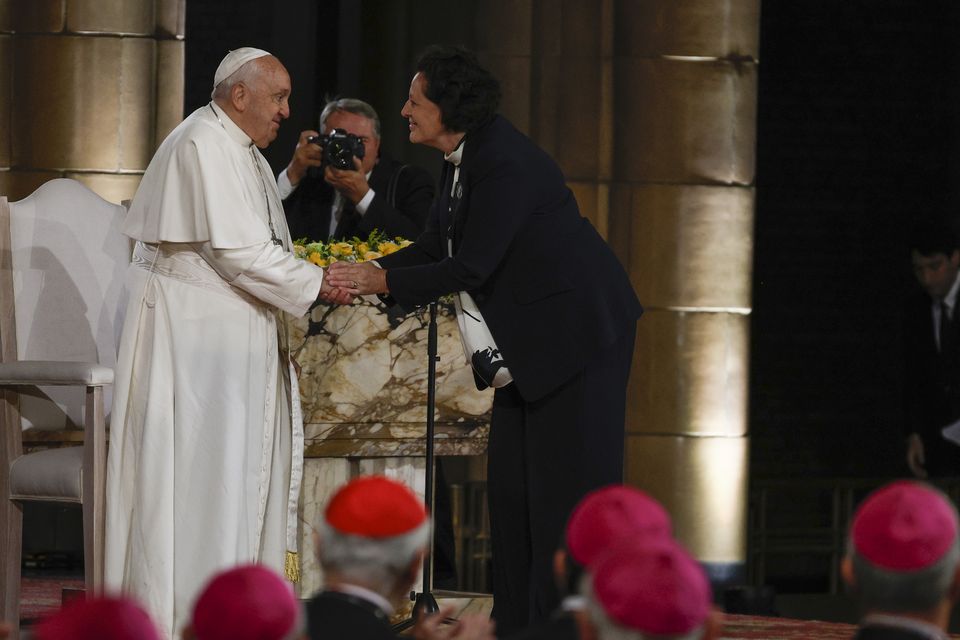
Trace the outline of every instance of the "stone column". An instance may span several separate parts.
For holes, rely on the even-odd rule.
[[[748,462],[747,411],[749,325],[751,306],[756,88],[760,0],[571,0],[514,2],[499,0],[477,5],[478,51],[504,85],[503,112],[558,160],[583,210],[620,256],[647,311],[640,323],[629,391],[626,446],[626,481],[653,493],[673,513],[676,534],[710,570],[717,582],[739,577],[745,565]]]
[[[63,176],[79,180],[106,199],[117,203],[132,196],[158,143],[182,119],[185,0],[0,0],[0,192],[14,200],[26,196],[47,180]]]
[[[627,480],[650,491],[670,508],[678,537],[710,568],[716,581],[741,578],[746,560],[746,527],[748,484],[748,415],[749,321],[751,305],[759,0],[620,0],[615,11],[614,100],[616,134],[611,234],[647,311],[638,329],[627,422]]]

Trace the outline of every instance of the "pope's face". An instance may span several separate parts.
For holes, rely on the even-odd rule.
[[[370,172],[376,163],[378,158],[380,140],[376,135],[373,121],[362,115],[344,111],[335,111],[327,116],[322,133],[328,134],[335,129],[342,129],[360,138],[363,142],[365,149],[361,171],[365,174]]]
[[[401,115],[408,120],[410,142],[434,147],[442,149],[440,137],[448,131],[441,121],[441,111],[438,105],[427,98],[425,94],[426,82],[420,73],[417,73],[412,80],[408,98],[401,111]]]
[[[266,148],[277,136],[281,122],[290,116],[288,100],[291,92],[290,78],[286,70],[277,58],[270,56],[255,60],[259,71],[249,84],[243,83],[246,91],[243,95],[244,108],[241,127],[259,148]]]

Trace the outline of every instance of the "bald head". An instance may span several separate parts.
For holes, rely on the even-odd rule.
[[[282,63],[273,55],[264,55],[249,60],[215,86],[212,95],[213,99],[227,114],[252,140],[260,148],[265,148],[275,139],[281,122],[289,116],[289,106],[288,101],[291,90],[290,76]]]

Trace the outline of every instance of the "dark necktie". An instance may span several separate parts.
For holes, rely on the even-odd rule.
[[[940,318],[939,335],[940,353],[945,356],[953,354],[956,350],[956,333],[953,322],[950,316],[948,307],[942,300],[940,303]]]
[[[338,221],[334,232],[333,239],[344,240],[355,234],[358,226],[359,215],[356,211],[355,205],[344,198],[341,202]]]

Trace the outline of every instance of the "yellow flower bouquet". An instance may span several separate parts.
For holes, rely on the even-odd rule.
[[[412,244],[412,241],[398,237],[391,239],[378,230],[373,230],[365,240],[355,236],[347,240],[328,242],[311,242],[304,238],[293,241],[293,246],[296,257],[307,260],[321,267],[326,267],[337,261],[358,262],[363,262],[379,258]]]

